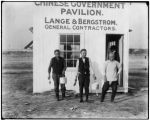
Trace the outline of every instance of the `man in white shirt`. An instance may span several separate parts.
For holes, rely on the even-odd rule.
[[[112,89],[111,102],[113,102],[117,91],[118,79],[122,69],[121,66],[121,65],[118,61],[114,60],[115,56],[116,55],[112,52],[110,52],[109,55],[109,61],[108,59],[105,63],[104,70],[104,80],[105,80],[102,90],[101,102],[105,101],[104,100],[105,95],[109,88],[110,86]]]
[[[92,74],[95,80],[96,78],[96,77],[93,71],[91,60],[87,57],[86,58],[87,53],[86,49],[82,49],[80,53],[81,53],[81,57],[77,60],[76,67],[76,72],[77,72],[75,81],[74,85],[76,85],[77,78],[78,76],[79,84],[80,98],[80,102],[83,102],[83,88],[85,88],[86,102],[88,102],[89,89],[90,79],[90,74]]]

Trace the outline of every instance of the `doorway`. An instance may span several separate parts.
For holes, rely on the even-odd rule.
[[[122,34],[106,34],[106,53],[105,60],[108,60],[108,53],[113,50],[114,52],[115,50],[115,60],[121,63],[122,63],[122,71],[119,77],[118,83],[119,81],[119,87],[123,87],[123,43],[124,35]]]

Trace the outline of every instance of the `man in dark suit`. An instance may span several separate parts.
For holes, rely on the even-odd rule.
[[[93,74],[94,79],[96,79],[96,77],[93,71],[92,64],[91,65],[91,60],[87,57],[86,56],[87,52],[86,49],[82,49],[81,52],[80,50],[81,56],[77,61],[76,67],[77,73],[74,85],[75,87],[77,79],[78,76],[79,84],[80,98],[80,102],[83,102],[83,88],[85,88],[86,102],[88,102],[89,91],[90,77],[90,73]]]
[[[64,58],[60,57],[60,52],[58,49],[54,51],[55,57],[52,58],[50,62],[50,64],[48,70],[48,77],[50,84],[51,82],[50,78],[51,68],[53,69],[52,76],[52,77],[54,81],[54,87],[56,95],[57,101],[59,101],[59,81],[60,77],[65,76],[65,73],[66,67]],[[66,98],[65,97],[65,93],[66,87],[65,89],[65,84],[63,84],[61,85],[62,99]]]

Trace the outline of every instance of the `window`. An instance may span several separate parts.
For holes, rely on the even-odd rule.
[[[80,56],[80,35],[76,34],[61,34],[60,37],[60,46],[61,56],[64,57],[66,64],[67,67],[76,67],[76,62],[77,60]]]

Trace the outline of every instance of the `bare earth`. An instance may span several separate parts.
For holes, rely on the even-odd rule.
[[[128,94],[118,93],[115,99],[115,103],[110,103],[110,93],[107,94],[106,98],[104,103],[100,103],[100,99],[101,95],[97,96],[94,94],[90,94],[90,99],[89,103],[83,102],[85,103],[79,103],[79,97],[72,92],[74,91],[67,91],[66,100],[56,101],[54,94],[54,91],[50,91],[40,94],[32,94],[32,84],[33,80],[32,63],[32,53],[31,55],[27,53],[19,55],[18,53],[14,55],[10,54],[6,56],[3,56],[2,85],[2,117],[5,118],[140,118],[148,118],[148,76],[147,65],[146,65],[140,61],[139,68],[135,68],[131,67],[134,66],[131,60],[130,62],[129,85],[130,87],[135,89],[130,89]]]

